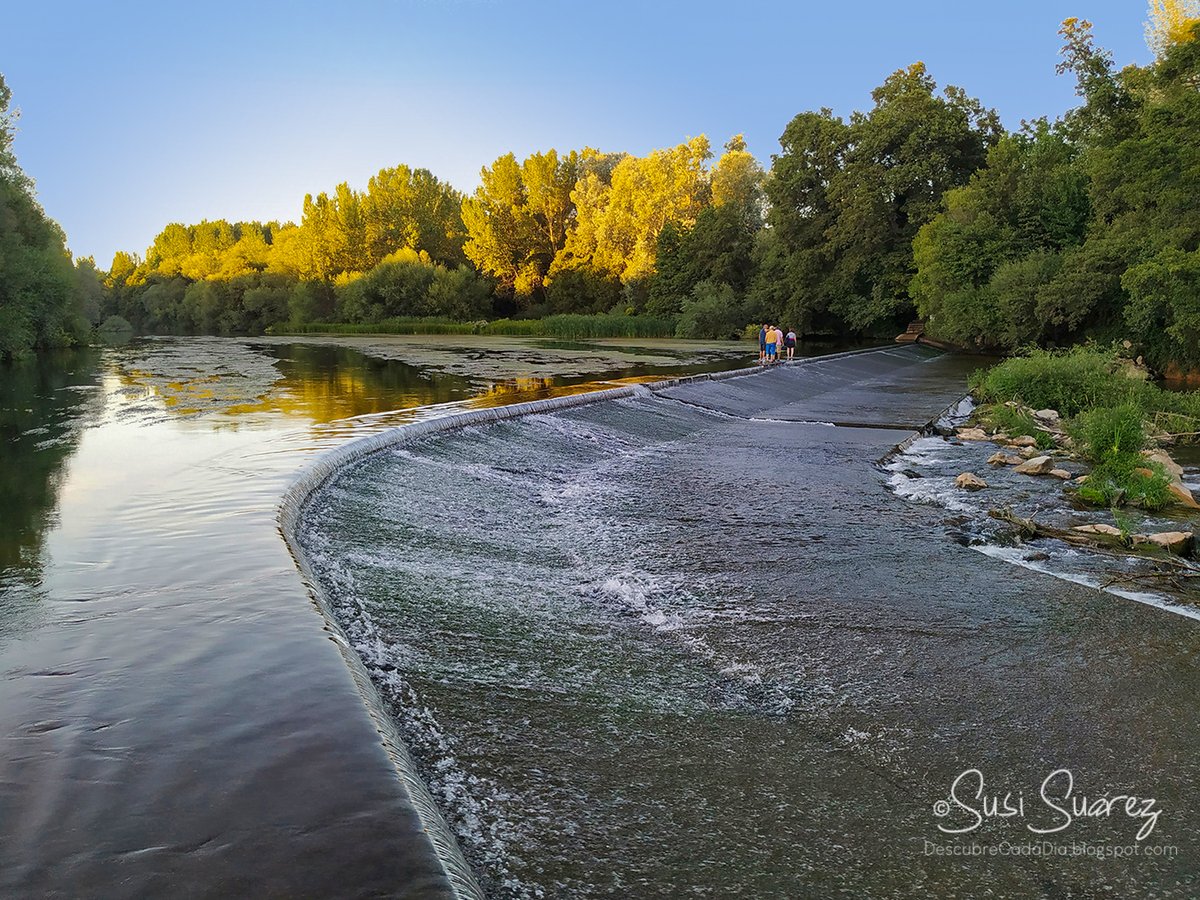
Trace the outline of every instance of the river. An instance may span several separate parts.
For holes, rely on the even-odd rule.
[[[896,476],[934,458],[920,442],[901,469],[879,460],[960,395],[974,362],[908,347],[720,382],[702,382],[424,439],[350,465],[307,506],[299,540],[482,888],[493,897],[1089,896],[1106,888],[1124,894],[1193,897],[1198,886],[1187,840],[1196,832],[1198,637],[1195,620],[978,552],[959,536],[961,513],[904,488]],[[302,467],[347,440],[461,409],[593,389],[609,383],[745,365],[745,348],[642,342],[566,345],[524,340],[164,340],[50,360],[5,374],[0,593],[0,889],[11,895],[178,896],[443,896],[448,890],[361,691],[274,526],[278,499]],[[1146,843],[1126,815],[1075,821],[1055,845],[1179,847],[1177,856],[971,856],[952,847],[1029,843],[1025,820],[992,818],[975,832],[953,838],[936,827],[964,817],[934,815],[957,774],[977,767],[990,792],[1024,791],[1033,825],[1049,815],[1034,803],[1044,777],[1066,767],[1080,792],[1152,795],[1164,812]]]

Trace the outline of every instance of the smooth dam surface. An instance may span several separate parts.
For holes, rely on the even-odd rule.
[[[492,897],[825,897],[1195,895],[1200,886],[1186,847],[1200,826],[1195,797],[1199,634],[1196,621],[975,552],[951,536],[957,512],[897,495],[879,458],[963,394],[971,361],[911,346],[659,391],[420,438],[348,465],[312,498],[300,521],[298,540],[484,890]],[[938,852],[930,847],[1031,843],[1025,823],[999,819],[956,839],[938,828],[937,805],[963,770],[979,769],[991,791],[1036,797],[1044,778],[1063,767],[1074,772],[1077,793],[1151,795],[1164,810],[1151,843],[1179,846],[1182,854],[1115,859]],[[1059,841],[1132,847],[1139,823],[1113,816],[1076,821]]]

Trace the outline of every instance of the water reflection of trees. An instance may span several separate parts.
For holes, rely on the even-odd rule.
[[[99,416],[104,404],[96,351],[77,351],[43,355],[38,358],[0,367],[0,553],[0,571],[16,568],[35,569],[40,566],[44,537],[54,519],[67,462],[77,448],[82,430]]]

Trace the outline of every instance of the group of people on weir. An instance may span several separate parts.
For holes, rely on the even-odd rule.
[[[760,365],[777,362],[782,358],[782,354],[786,351],[786,359],[790,361],[794,356],[797,340],[797,336],[794,330],[788,330],[786,335],[779,326],[764,323],[760,328],[759,336],[760,354]]]

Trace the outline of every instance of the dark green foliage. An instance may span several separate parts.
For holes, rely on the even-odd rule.
[[[1053,126],[1040,122],[1000,141],[967,187],[947,193],[945,210],[920,232],[914,247],[918,270],[910,289],[933,334],[958,343],[1011,351],[1028,342],[1061,346],[1090,337],[1129,337],[1154,366],[1200,367],[1200,207],[1196,193],[1200,167],[1200,40],[1176,44],[1153,66],[1114,71],[1110,54],[1094,47],[1089,23],[1069,19],[1062,32],[1066,40],[1062,70],[1075,73],[1084,103]]]
[[[675,333],[675,337],[693,339],[711,338],[724,339],[738,339],[746,321],[752,314],[745,306],[737,301],[733,288],[729,284],[704,281],[694,287],[690,296],[683,301]]]
[[[557,271],[545,289],[546,307],[548,314],[583,314],[607,312],[622,302],[622,286],[618,280],[584,267],[567,267]]]
[[[684,309],[697,286],[704,281],[728,285],[734,296],[744,296],[753,273],[755,237],[761,225],[756,214],[730,203],[719,207],[711,206],[702,210],[692,228],[682,232],[674,223],[668,223],[659,236],[655,276],[652,280],[646,310],[648,314],[662,318],[678,316]]]
[[[0,361],[23,355],[36,348],[68,346],[85,340],[89,324],[84,317],[85,303],[93,297],[83,289],[85,273],[77,274],[65,247],[65,239],[60,227],[47,217],[35,198],[32,182],[19,167],[11,149],[16,113],[8,111],[12,93],[0,75]]]
[[[896,328],[913,314],[908,290],[914,271],[912,242],[919,229],[940,211],[944,192],[962,184],[983,164],[988,147],[998,138],[998,118],[958,88],[948,87],[940,97],[921,63],[893,73],[873,94],[875,105],[869,113],[856,113],[848,125],[827,111],[803,114],[792,121],[780,141],[784,151],[777,159],[766,189],[772,204],[770,219],[775,235],[760,248],[756,295],[774,317],[799,322],[804,331],[868,333]]]

